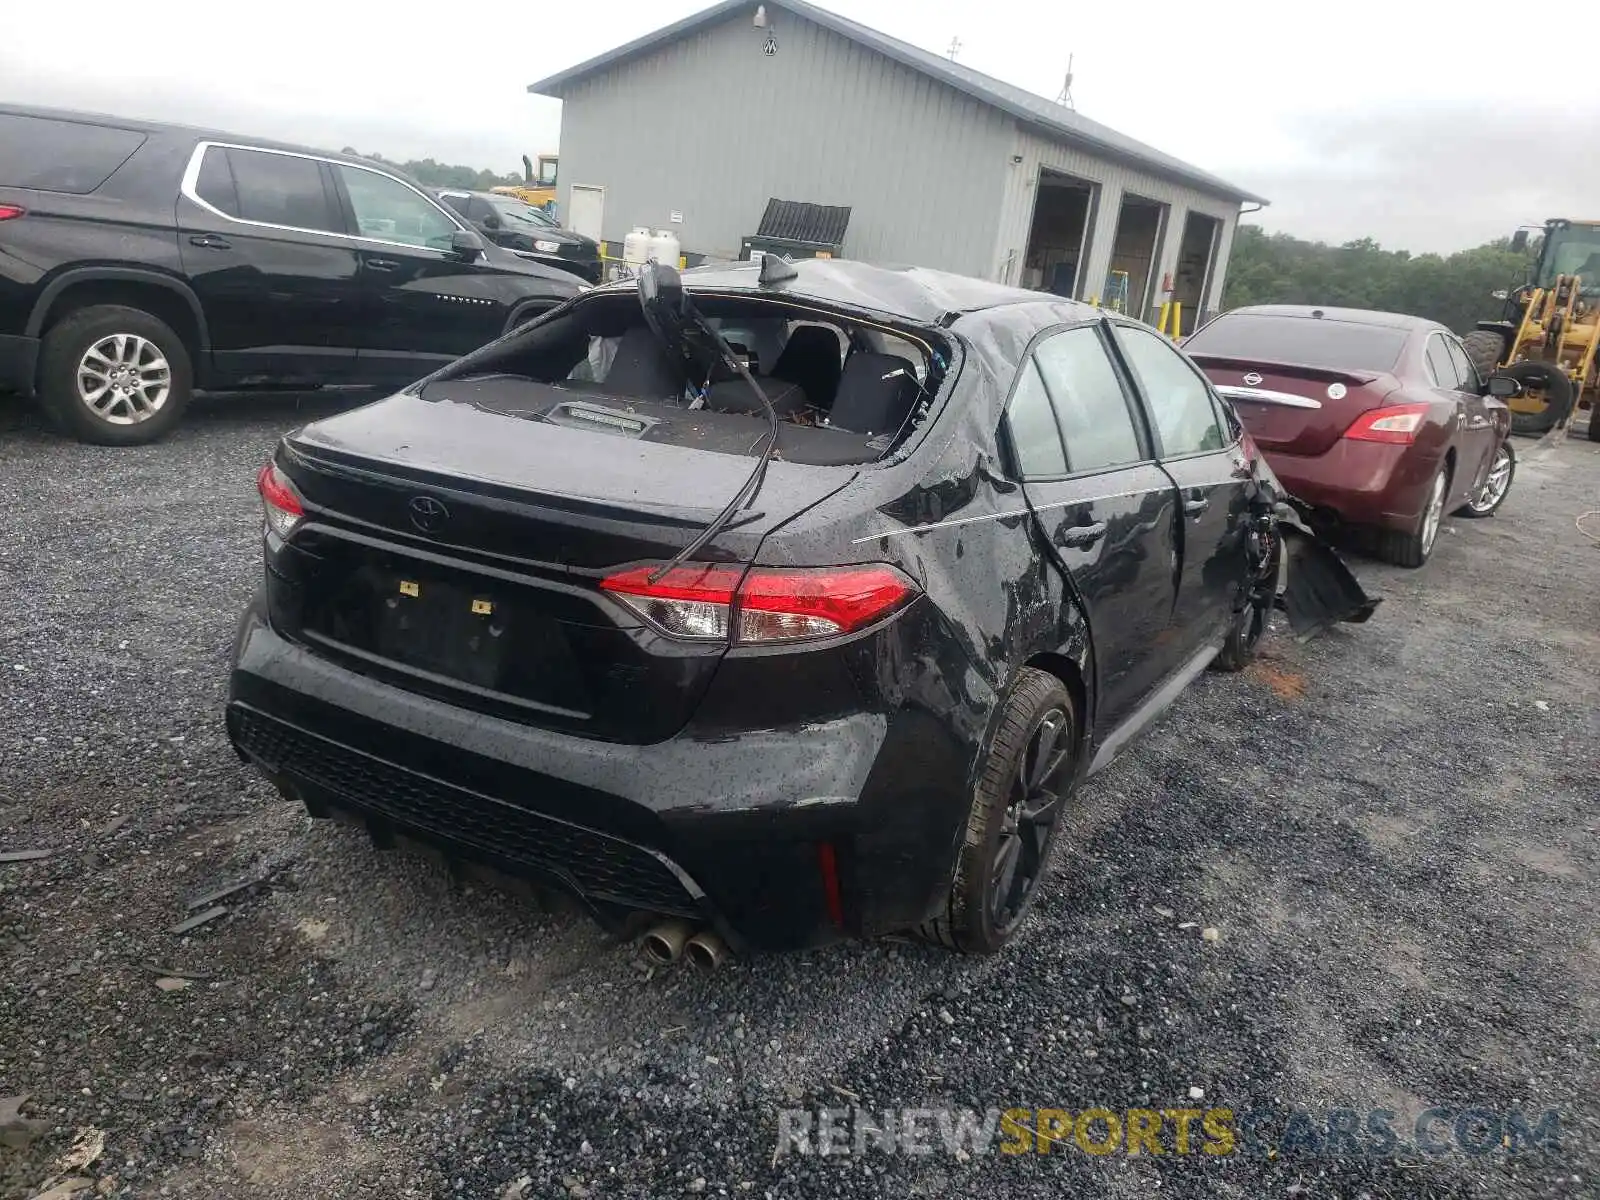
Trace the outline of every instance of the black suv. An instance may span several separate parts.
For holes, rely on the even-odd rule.
[[[495,244],[537,261],[569,271],[592,283],[601,282],[603,266],[598,241],[561,227],[556,220],[545,212],[511,196],[487,192],[440,188],[436,193],[440,199]]]
[[[584,289],[579,278],[490,244],[426,191],[388,166],[312,150],[182,127],[65,112],[0,106],[0,388],[37,396],[60,429],[85,441],[119,446],[155,441],[176,425],[195,387],[217,389],[345,384],[396,385],[417,379]]]

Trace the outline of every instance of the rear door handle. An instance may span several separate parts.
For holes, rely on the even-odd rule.
[[[232,244],[220,236],[205,234],[207,235],[194,235],[189,238],[192,245],[203,248],[230,249]]]
[[[1105,522],[1097,522],[1092,524],[1073,526],[1061,531],[1058,537],[1059,544],[1066,547],[1077,548],[1086,548],[1093,545],[1106,535],[1108,526]]]
[[[1199,515],[1208,509],[1210,502],[1209,498],[1198,498],[1184,501],[1184,510],[1187,515]]]
[[[367,257],[364,264],[370,269],[377,271],[390,272],[398,270],[401,265],[398,261],[390,259]]]

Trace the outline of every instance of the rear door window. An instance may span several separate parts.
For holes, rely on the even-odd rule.
[[[318,161],[301,156],[237,148],[226,151],[237,190],[239,217],[267,224],[311,231],[344,233],[343,223],[329,197]]]
[[[1030,358],[1022,367],[1007,413],[1009,436],[1023,479],[1061,478],[1068,473],[1066,457],[1057,420],[1038,368]]]
[[[1043,341],[1035,351],[1035,360],[1060,421],[1068,468],[1073,473],[1096,471],[1138,462],[1144,457],[1122,385],[1098,331],[1090,326],[1057,333]]]
[[[1442,336],[1438,334],[1429,335],[1426,348],[1426,357],[1430,375],[1436,386],[1456,391],[1460,388],[1461,382]]]
[[[205,151],[195,183],[195,193],[208,204],[227,215],[236,218],[240,216],[238,194],[228,159],[228,151],[223,148],[212,146]]]
[[[1142,328],[1120,325],[1115,327],[1115,337],[1135,377],[1160,440],[1162,457],[1168,458],[1221,449],[1225,442],[1207,383],[1165,338]]]
[[[115,127],[48,118],[16,115],[0,115],[0,186],[87,195],[101,186],[146,140],[143,133]]]
[[[1460,390],[1476,393],[1481,390],[1481,382],[1478,372],[1458,340],[1452,337],[1445,336],[1443,340],[1460,382]]]

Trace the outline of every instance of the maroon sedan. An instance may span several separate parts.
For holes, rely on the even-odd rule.
[[[1509,440],[1510,412],[1498,395],[1515,393],[1513,381],[1496,378],[1492,396],[1455,335],[1441,325],[1415,317],[1365,310],[1292,306],[1255,306],[1232,310],[1198,329],[1182,346],[1232,405],[1285,487],[1316,514],[1379,530],[1378,551],[1387,560],[1408,567],[1422,566],[1431,553],[1445,512],[1485,518],[1497,509],[1509,491],[1516,463]]]

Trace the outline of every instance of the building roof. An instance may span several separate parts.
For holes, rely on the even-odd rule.
[[[767,7],[788,11],[1001,110],[1051,137],[1213,194],[1243,201],[1266,204],[1263,198],[1116,131],[1058,103],[892,37],[801,0],[776,0]],[[723,0],[707,9],[528,86],[528,92],[560,98],[568,87],[631,59],[638,58],[701,28],[719,22],[740,11],[754,12],[754,0]]]

